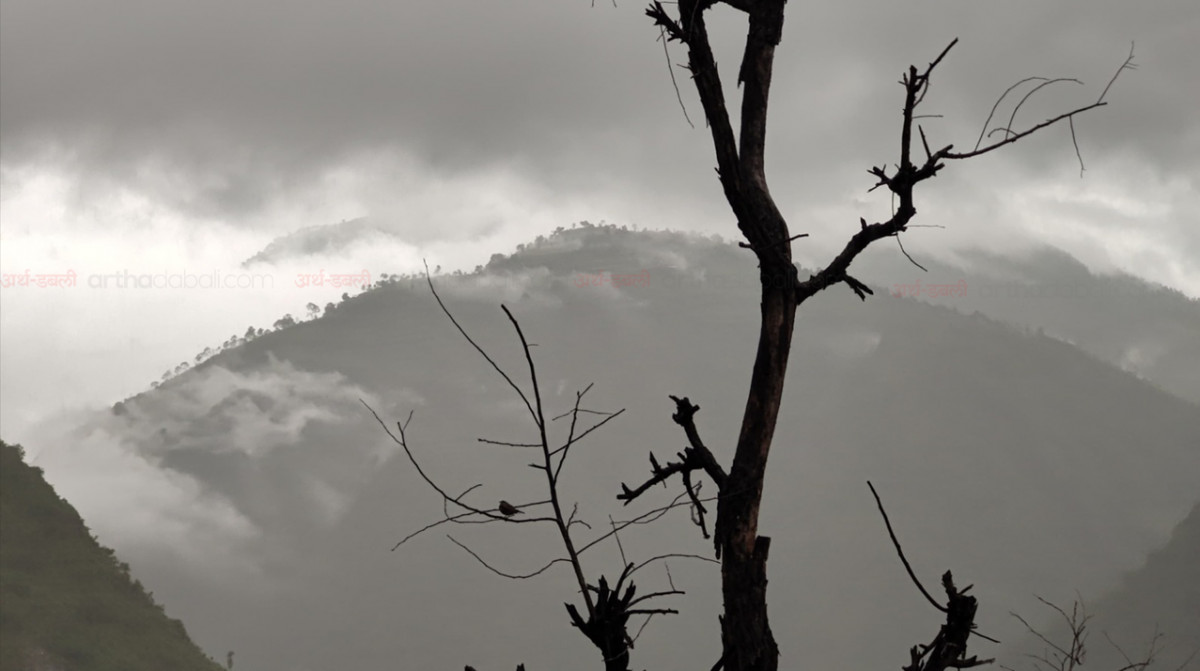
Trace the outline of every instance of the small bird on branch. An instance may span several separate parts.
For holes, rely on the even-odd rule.
[[[501,500],[498,505],[498,509],[500,513],[507,517],[509,517],[518,514],[523,512],[505,500]]]

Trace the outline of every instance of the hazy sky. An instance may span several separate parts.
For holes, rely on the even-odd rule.
[[[675,70],[694,129],[682,118],[658,36],[639,3],[574,0],[301,3],[266,0],[223,2],[0,0],[0,263],[4,274],[76,272],[81,286],[71,289],[6,288],[0,291],[0,390],[5,400],[0,432],[17,441],[31,420],[64,407],[111,401],[143,389],[165,369],[236,333],[335,298],[341,291],[304,292],[293,285],[296,272],[414,269],[422,256],[448,267],[470,267],[558,225],[584,220],[736,233],[715,179],[711,146],[686,71]],[[1082,180],[1067,130],[1057,127],[1001,154],[952,166],[918,195],[919,223],[947,226],[911,232],[907,247],[934,255],[973,244],[1007,252],[1043,242],[1061,246],[1097,270],[1122,269],[1200,297],[1200,45],[1200,12],[1193,0],[1129,3],[1116,0],[988,2],[792,2],[776,64],[767,165],[774,194],[795,232],[812,233],[796,254],[816,264],[865,217],[876,220],[888,213],[887,197],[867,194],[869,166],[896,161],[901,88],[895,83],[907,63],[925,64],[954,37],[962,39],[934,78],[925,127],[933,142],[972,145],[992,104],[1005,87],[1030,75],[1078,77],[1085,85],[1064,84],[1023,108],[1016,123],[1039,121],[1052,110],[1093,102],[1135,41],[1138,71],[1124,73],[1109,95],[1110,106],[1087,114],[1075,124],[1087,169]],[[228,274],[279,234],[362,216],[399,233],[399,243],[364,256],[301,260],[295,267],[258,269],[258,278]],[[96,289],[100,274],[230,276],[248,289]],[[713,19],[718,58],[731,94],[743,22],[733,11],[716,11]],[[684,62],[683,50],[673,43],[670,62]]]

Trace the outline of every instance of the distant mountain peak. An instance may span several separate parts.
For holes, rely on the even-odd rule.
[[[270,243],[262,250],[242,263],[243,269],[259,264],[276,264],[283,261],[317,255],[337,254],[354,245],[378,237],[401,240],[396,234],[372,223],[366,218],[357,218],[332,224],[309,226],[277,238]]]

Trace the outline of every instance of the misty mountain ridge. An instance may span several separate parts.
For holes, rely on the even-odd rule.
[[[880,255],[864,265],[863,281],[877,280],[894,291],[910,295],[919,290],[918,299],[967,313],[977,311],[992,318],[1064,340],[1104,360],[1147,379],[1182,398],[1200,405],[1200,301],[1173,289],[1150,283],[1125,273],[1096,274],[1064,251],[1045,247],[1024,257],[1002,256],[980,250],[959,251],[960,261],[954,264],[933,259],[919,259],[929,272],[923,272],[898,254]],[[961,281],[968,287],[964,294],[951,296],[929,289],[930,285],[951,284]]]
[[[978,249],[967,249],[928,258],[915,249],[922,270],[894,249],[871,249],[856,264],[856,274],[879,292],[898,293],[967,313],[978,312],[996,320],[1065,340],[1104,360],[1147,379],[1200,406],[1200,308],[1200,300],[1122,272],[1095,273],[1065,251],[1046,246],[1021,255],[1001,255]],[[361,248],[400,242],[399,236],[363,217],[329,225],[308,227],[280,237],[242,265],[271,264],[312,257],[338,258]],[[657,258],[673,268],[686,262],[669,251],[674,245],[732,247],[735,243],[713,236],[666,231],[634,230],[584,222],[519,246],[508,262],[535,267],[551,256],[582,248],[589,228],[630,234],[620,242],[605,241],[634,248],[646,243],[665,252]],[[740,273],[720,281],[756,282],[753,274]],[[601,262],[582,265],[601,273],[608,269]],[[493,263],[507,257],[496,254]]]
[[[541,498],[525,454],[475,441],[480,436],[520,442],[530,431],[508,389],[452,329],[419,277],[390,277],[371,290],[335,306],[321,317],[246,341],[109,412],[80,418],[68,431],[45,431],[40,461],[105,537],[129,555],[140,576],[185,616],[199,642],[232,648],[253,669],[376,669],[404,659],[414,668],[486,666],[572,667],[589,650],[559,609],[574,595],[565,574],[514,583],[498,578],[436,533],[388,553],[395,540],[442,516],[440,504],[359,401],[392,423],[415,411],[410,440],[423,465],[452,491],[482,482],[475,503]],[[895,664],[936,625],[896,561],[864,481],[876,482],[918,572],[931,582],[948,567],[981,598],[980,626],[1004,640],[1019,639],[1007,615],[1035,592],[1060,601],[1105,592],[1167,538],[1196,502],[1195,473],[1200,472],[1200,416],[1195,405],[1066,342],[928,302],[890,296],[893,281],[876,280],[877,295],[864,302],[837,286],[802,307],[760,524],[772,538],[772,615],[788,665],[835,664],[850,656],[871,668]],[[728,464],[745,397],[757,330],[757,273],[750,253],[706,237],[589,226],[556,231],[472,274],[438,275],[433,281],[461,324],[523,383],[523,359],[498,303],[506,302],[533,343],[551,415],[568,409],[574,392],[592,382],[591,407],[628,411],[573,452],[564,490],[593,526],[638,512],[614,504],[620,484],[646,478],[648,451],[669,459],[682,442],[667,394],[687,395],[702,407],[697,425],[718,458]],[[638,643],[636,664],[666,668],[711,663],[717,644],[705,637],[682,653],[676,643],[714,629],[719,600],[717,572],[705,563],[671,563],[673,580],[688,592],[678,617],[656,619]],[[515,572],[557,556],[552,533],[484,527],[452,530],[491,561]],[[642,558],[666,551],[706,554],[712,550],[681,510],[652,527],[623,533],[625,551]],[[137,501],[120,489],[98,493],[88,481],[117,476],[113,463],[151,483]],[[616,549],[600,547],[584,559],[590,573],[613,573]],[[122,511],[142,510],[138,529],[120,525]],[[666,575],[646,573],[644,589],[665,586]],[[494,623],[497,611],[521,626]],[[643,505],[661,505],[674,487]]]

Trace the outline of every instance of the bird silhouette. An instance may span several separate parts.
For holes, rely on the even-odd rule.
[[[500,513],[507,517],[513,516],[522,512],[510,503],[504,500],[501,500],[498,505],[498,509]]]

